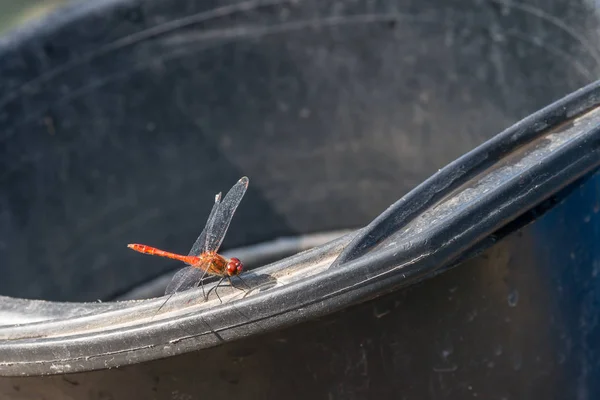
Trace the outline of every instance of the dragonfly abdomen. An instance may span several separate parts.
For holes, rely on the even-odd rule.
[[[199,257],[193,256],[185,256],[165,251],[160,249],[145,245],[137,244],[129,244],[128,247],[140,253],[159,256],[177,260],[192,265],[198,262]]]

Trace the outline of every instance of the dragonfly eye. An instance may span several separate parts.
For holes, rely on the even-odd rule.
[[[237,258],[234,257],[229,260],[227,267],[227,272],[229,276],[232,276],[237,275],[243,271],[243,265],[241,261]]]

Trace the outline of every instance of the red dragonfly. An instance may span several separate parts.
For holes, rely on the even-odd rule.
[[[173,277],[164,294],[169,295],[192,288],[203,282],[204,278],[208,275],[221,277],[215,288],[226,278],[231,282],[231,277],[236,276],[242,272],[244,264],[237,258],[233,257],[228,259],[217,253],[225,236],[233,216],[247,189],[249,181],[248,177],[242,177],[230,190],[221,202],[221,192],[215,196],[215,201],[204,229],[195,242],[187,256],[167,252],[150,246],[139,244],[128,244],[129,248],[141,253],[160,256],[181,261],[189,265],[178,271]],[[203,293],[206,300],[207,296],[202,285]]]

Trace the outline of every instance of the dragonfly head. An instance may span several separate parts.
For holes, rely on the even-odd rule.
[[[240,274],[243,270],[243,264],[238,258],[232,257],[234,258],[230,258],[227,267],[226,271],[229,276],[234,276]]]

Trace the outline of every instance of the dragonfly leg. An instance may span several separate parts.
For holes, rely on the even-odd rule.
[[[251,289],[251,287],[242,279],[240,275],[237,275],[237,278],[242,282],[244,286],[246,286],[247,289]]]
[[[203,281],[200,281],[200,282],[202,286],[203,297],[206,302],[208,300],[208,296],[205,292],[204,285]]]
[[[199,283],[202,287],[203,296],[205,301],[209,300],[208,299],[208,296],[205,292],[204,285],[203,281],[207,274],[208,270],[204,270],[204,271],[199,281]]]
[[[222,302],[222,301],[219,295],[217,290],[219,286],[225,278],[226,277],[222,277],[214,287],[215,293],[218,298],[220,302],[221,304]]]
[[[246,290],[237,286],[233,283],[233,281],[231,277],[228,277],[229,284],[234,288],[241,291],[246,292]],[[249,289],[251,288],[243,281],[239,275],[236,277],[239,278],[242,283]]]

